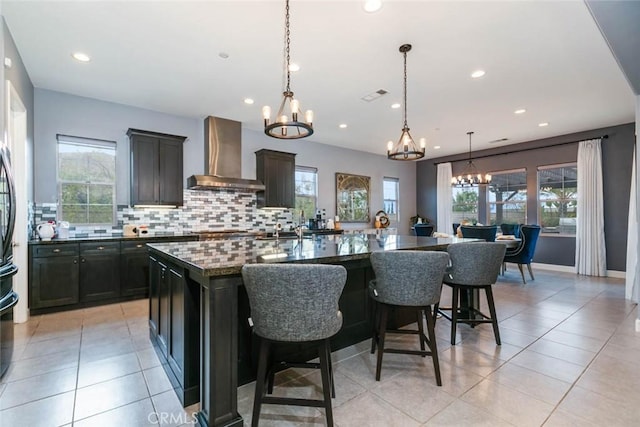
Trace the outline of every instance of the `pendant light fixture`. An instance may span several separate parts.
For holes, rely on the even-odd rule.
[[[285,57],[286,87],[283,93],[283,98],[274,120],[274,122],[271,122],[271,108],[265,105],[262,110],[264,121],[264,132],[269,136],[280,139],[297,139],[306,137],[313,134],[313,111],[307,110],[304,114],[304,120],[302,120],[300,104],[298,100],[294,98],[294,94],[290,88],[290,23],[289,0],[286,0],[285,31]]]
[[[403,54],[404,62],[404,111],[403,116],[404,124],[401,135],[397,143],[394,145],[392,141],[389,141],[387,147],[387,153],[388,159],[397,160],[416,160],[424,157],[425,153],[425,140],[421,138],[419,150],[410,133],[410,129],[407,124],[407,53],[411,50],[412,46],[409,44],[403,44],[398,50]]]
[[[475,133],[471,131],[466,133],[469,135],[469,151],[467,167],[464,174],[452,178],[452,185],[459,187],[473,186],[490,184],[492,178],[490,174],[483,175],[479,173],[471,158],[471,137]]]

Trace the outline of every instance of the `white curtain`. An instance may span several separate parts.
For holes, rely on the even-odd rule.
[[[452,234],[452,189],[451,185],[452,175],[451,163],[441,163],[437,165],[437,231],[441,233]]]
[[[578,150],[577,173],[577,184],[578,190],[577,205],[576,256],[576,273],[594,276],[606,276],[606,254],[604,230],[603,195],[601,156],[601,139],[594,139],[580,142]]]
[[[636,300],[638,290],[638,277],[636,274],[636,268],[638,248],[638,225],[637,210],[636,177],[636,150],[634,147],[633,160],[629,204],[629,208],[627,232],[627,246],[626,269],[625,279],[626,277],[625,298]]]

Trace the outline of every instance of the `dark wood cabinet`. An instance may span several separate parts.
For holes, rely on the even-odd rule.
[[[131,175],[130,179],[131,189],[131,205],[170,205],[181,206],[183,202],[183,143],[186,137],[141,130],[130,128],[127,133],[130,140],[131,166]]]
[[[259,208],[266,207],[291,208],[295,207],[295,154],[271,150],[262,149],[256,152],[256,173],[257,179],[262,181],[265,186],[265,190],[257,193],[257,204]]]
[[[157,280],[150,280],[150,274],[154,274],[150,267],[147,243],[174,241],[192,241],[198,238],[194,236],[152,237],[144,239],[130,238],[77,242],[54,242],[30,244],[29,257],[29,306],[33,314],[39,314],[147,297],[149,292],[158,294],[158,290],[150,286],[158,283]]]
[[[61,306],[78,303],[79,299],[79,249],[77,244],[59,244],[61,245],[33,246],[29,253],[30,258],[29,269],[29,308],[34,309]]]
[[[161,261],[151,255],[149,259],[150,270],[150,311],[149,316],[150,332],[160,356],[166,360],[162,364],[181,402],[185,407],[199,401],[199,355],[189,349],[197,347],[200,337],[199,317],[200,291],[198,284],[190,284],[183,269],[163,260]]]
[[[91,242],[91,243],[80,243],[80,302],[88,302],[112,299],[118,297],[120,293],[120,280],[119,269],[120,242]]]
[[[120,252],[120,296],[135,296],[146,297],[149,291],[149,257],[146,245],[147,241],[137,241],[133,242],[122,242]]]

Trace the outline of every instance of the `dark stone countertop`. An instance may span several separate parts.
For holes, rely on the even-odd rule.
[[[205,276],[224,276],[240,274],[243,264],[256,263],[289,262],[322,263],[342,262],[369,258],[370,252],[382,250],[443,250],[450,244],[465,241],[474,241],[478,239],[440,238],[393,235],[384,236],[353,234],[350,235],[339,235],[317,236],[312,239],[306,238],[301,241],[296,239],[272,240],[261,240],[252,238],[174,243],[153,243],[148,245],[152,253],[155,252],[182,266]]]
[[[62,239],[55,238],[49,241],[45,241],[37,239],[28,240],[28,245],[54,244],[75,243],[114,241],[162,241],[169,240],[172,238],[179,238],[184,240],[184,238],[192,238],[193,240],[197,240],[197,235],[188,231],[187,233],[158,233],[151,235],[143,236],[139,237],[135,236],[131,237],[117,236],[110,236],[98,237],[94,236],[90,237],[81,237]]]

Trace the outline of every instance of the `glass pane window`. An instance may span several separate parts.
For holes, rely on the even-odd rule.
[[[577,164],[556,166],[539,168],[538,173],[538,186],[539,212],[540,224],[544,233],[554,233],[570,235],[575,235],[576,229],[577,201]]]
[[[488,215],[489,223],[493,225],[508,224],[526,224],[526,205],[527,197],[526,170],[517,170],[515,171],[493,172],[491,184],[487,191],[488,207]]]
[[[116,176],[116,142],[58,135],[57,158],[58,199],[60,208],[59,219],[75,224],[90,225],[111,225],[115,224]]]
[[[317,169],[303,166],[296,166],[295,175],[295,190],[296,194],[295,199],[296,212],[294,217],[294,221],[298,222],[298,216],[303,210],[305,218],[314,218],[315,216],[317,203]]]
[[[383,203],[384,207],[383,209],[386,213],[390,221],[398,221],[399,217],[399,180],[396,178],[383,177]]]
[[[474,224],[478,219],[478,211],[479,189],[478,187],[454,187],[452,189],[452,223],[461,223],[466,220]]]

